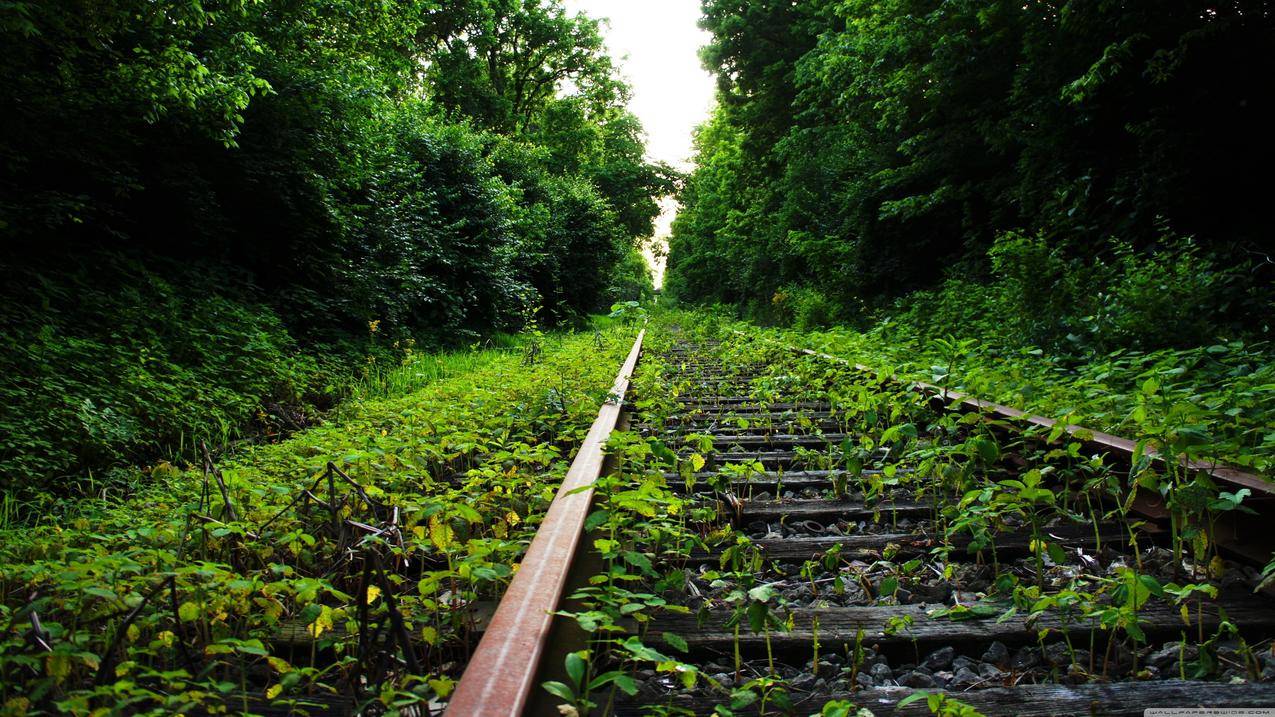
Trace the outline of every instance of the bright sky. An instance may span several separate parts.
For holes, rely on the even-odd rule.
[[[696,26],[700,15],[700,0],[563,0],[569,12],[583,11],[591,17],[610,20],[603,29],[608,48],[633,90],[630,108],[641,121],[648,135],[648,154],[651,159],[664,161],[683,171],[690,170],[693,128],[707,118],[713,102],[714,78],[699,65],[698,49],[709,41],[709,34]],[[658,243],[663,244],[677,206],[670,197],[661,202],[663,211],[657,223],[655,236]],[[654,261],[656,286],[662,284],[663,260]]]

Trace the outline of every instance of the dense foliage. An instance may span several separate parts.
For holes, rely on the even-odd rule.
[[[734,304],[767,321],[793,320],[798,313],[810,323],[858,319],[914,290],[942,285],[949,304],[973,300],[1034,342],[1063,344],[1076,337],[1102,348],[1207,343],[1215,331],[1260,330],[1271,309],[1271,243],[1260,182],[1254,182],[1275,148],[1268,127],[1275,118],[1271,95],[1259,89],[1271,72],[1275,13],[1266,0],[1224,3],[1002,2],[997,0],[771,1],[704,0],[704,25],[714,36],[703,57],[719,79],[719,107],[697,135],[697,168],[684,189],[670,247],[668,291],[686,300]]]
[[[590,638],[541,684],[563,713],[861,715],[924,699],[934,714],[974,717],[982,713],[958,701],[1035,684],[1075,685],[1198,679],[1201,693],[1221,682],[1269,682],[1267,645],[1257,612],[1242,616],[1241,591],[1275,579],[1275,562],[1262,575],[1221,551],[1230,518],[1250,515],[1257,492],[1151,460],[1141,449],[1129,463],[1113,455],[1089,454],[1078,439],[1025,422],[984,420],[977,414],[938,410],[910,381],[916,366],[890,371],[913,347],[884,348],[879,336],[822,335],[819,343],[871,359],[874,370],[793,350],[783,342],[811,337],[743,324],[715,313],[657,311],[653,316],[633,383],[635,420],[608,440],[616,470],[595,483],[595,511],[588,517],[597,574],[576,590],[568,613]],[[1130,356],[1075,387],[1050,382],[1047,368],[1027,377],[1060,401],[1070,392],[1119,411],[1135,409],[1140,438],[1202,457],[1214,449],[1188,421],[1229,421],[1221,404],[1239,398],[1243,422],[1270,423],[1250,396],[1202,390],[1202,404],[1186,410],[1169,365],[1175,357],[1190,361],[1190,370],[1222,376],[1209,359],[1236,372],[1250,359],[1244,347],[1228,346],[1204,356]],[[1152,539],[1132,499],[1138,491],[1156,492],[1172,516],[1167,531]],[[938,360],[952,376],[979,378],[959,344]],[[982,650],[997,629],[1011,646]],[[1104,379],[1115,389],[1106,400],[1090,392]],[[1214,601],[1226,607],[1216,622],[1204,617]]]
[[[186,468],[165,463],[152,470],[152,482],[128,500],[79,501],[77,513],[43,525],[0,532],[0,714],[90,714],[257,713],[276,711],[316,714],[334,698],[401,708],[447,697],[471,649],[476,606],[500,595],[601,404],[636,331],[619,325],[602,333],[548,336],[531,351],[490,350],[455,358],[451,375],[405,395],[346,404],[338,420],[217,465]],[[427,356],[395,369],[395,382],[411,384],[416,373],[438,373]]]
[[[628,91],[605,53],[595,19],[567,13],[558,0],[469,0],[447,3],[127,0],[63,0],[0,5],[0,82],[7,110],[0,119],[0,231],[6,324],[0,365],[7,377],[2,422],[8,429],[46,412],[49,419],[0,446],[2,484],[51,485],[135,453],[137,445],[172,446],[174,436],[213,433],[222,422],[239,424],[263,402],[301,393],[314,377],[315,356],[366,338],[369,326],[382,338],[451,345],[522,326],[533,314],[540,325],[561,324],[610,305],[633,274],[630,257],[658,213],[656,198],[671,189],[671,170],[645,161],[641,126],[625,108]]]
[[[919,332],[917,316],[904,315],[860,332],[845,326],[815,331],[765,329],[717,315],[716,321],[736,331],[791,346],[815,349],[899,378],[929,382],[1032,413],[1122,436],[1154,447],[1172,445],[1193,458],[1236,465],[1266,476],[1275,474],[1275,353],[1268,342],[1250,343],[1237,339],[1200,347],[1156,350],[1118,349],[1108,354],[1079,357],[1027,347],[1013,349],[973,338],[959,339],[941,333],[942,314],[932,317],[931,332]]]

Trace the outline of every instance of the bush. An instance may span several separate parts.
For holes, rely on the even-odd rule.
[[[1114,243],[1113,277],[1106,292],[1097,293],[1100,306],[1090,322],[1096,344],[1103,347],[1135,347],[1147,349],[1204,344],[1228,329],[1227,320],[1231,305],[1243,301],[1247,267],[1241,264],[1225,266],[1220,258],[1202,251],[1192,239],[1168,235],[1158,246],[1139,252],[1126,243]]]
[[[822,292],[813,288],[794,284],[790,284],[776,291],[771,300],[771,307],[774,323],[799,329],[805,331],[828,327],[836,323],[840,316],[839,308]]]
[[[1084,259],[1071,256],[1042,237],[1015,231],[1000,235],[988,253],[993,273],[991,281],[980,282],[964,278],[949,278],[936,290],[914,292],[895,303],[894,319],[912,334],[938,336],[950,333],[1008,349],[1039,345],[1067,353],[1105,352],[1121,348],[1152,349],[1209,345],[1217,336],[1242,333],[1242,322],[1233,317],[1258,315],[1263,309],[1253,303],[1260,290],[1246,291],[1248,263],[1241,261],[1227,265],[1220,255],[1203,252],[1191,239],[1166,233],[1156,246],[1139,251],[1127,243],[1111,239],[1104,254]]]
[[[220,444],[263,420],[262,403],[294,404],[323,383],[324,370],[316,359],[302,355],[274,312],[253,298],[245,286],[235,295],[224,287],[236,285],[232,278],[218,272],[179,270],[160,272],[99,255],[79,266],[33,275],[6,288],[0,343],[0,369],[8,379],[0,384],[0,489],[17,495],[91,487],[98,490],[120,480],[112,468],[191,451],[201,439]],[[73,485],[87,479],[90,486]]]

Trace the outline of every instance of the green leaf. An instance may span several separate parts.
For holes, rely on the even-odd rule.
[[[652,568],[651,560],[645,555],[635,551],[624,551],[623,556],[624,560],[630,564],[638,568],[644,572],[650,572]]]
[[[917,691],[903,698],[897,703],[896,708],[901,708],[919,701],[926,699],[930,693],[923,691]]]
[[[1064,549],[1059,544],[1051,542],[1047,544],[1047,551],[1052,561],[1057,565],[1063,565],[1067,562],[1067,557]]]
[[[582,685],[587,669],[587,664],[580,652],[572,652],[567,655],[565,659],[565,667],[568,674],[576,685]]]
[[[677,634],[670,632],[664,632],[662,634],[664,641],[679,652],[686,653],[690,650],[687,641]]]
[[[569,686],[559,681],[549,681],[542,683],[542,688],[557,697],[569,703],[575,703],[575,694]]]

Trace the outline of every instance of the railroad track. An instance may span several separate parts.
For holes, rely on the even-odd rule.
[[[576,704],[581,713],[710,715],[721,705],[738,714],[818,714],[827,704],[853,704],[879,715],[957,713],[953,699],[988,715],[1140,715],[1149,707],[1275,707],[1275,600],[1252,591],[1255,569],[1244,561],[1270,555],[1271,541],[1261,523],[1275,497],[1262,479],[1224,467],[1191,465],[1178,476],[1208,474],[1219,490],[1250,490],[1244,509],[1212,514],[1201,563],[1213,556],[1211,574],[1173,554],[1188,527],[1174,522],[1161,494],[1128,483],[1134,446],[1120,438],[1066,427],[929,386],[896,384],[827,357],[780,347],[738,349],[747,340],[686,342],[666,337],[643,361],[637,390],[628,390],[644,339],[640,335],[613,389],[630,407],[606,404],[449,703],[448,715],[558,714],[566,698],[540,688],[550,679],[578,691],[600,675],[617,674]],[[615,625],[656,652],[645,660],[617,648],[620,632],[587,632],[570,615],[598,605],[595,587],[625,561],[603,559],[594,514],[615,503],[615,488],[641,484],[681,496],[685,531],[698,537],[693,548],[649,547],[622,589],[679,609],[635,610]],[[604,458],[603,444],[615,429],[627,436]],[[588,665],[567,656],[590,647]],[[630,447],[656,446],[654,458]]]

